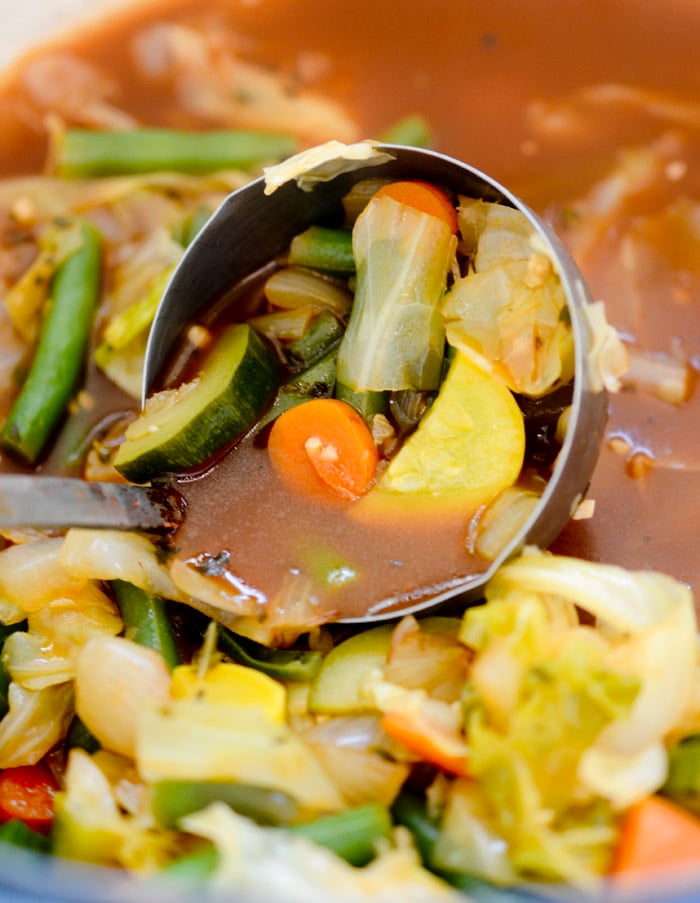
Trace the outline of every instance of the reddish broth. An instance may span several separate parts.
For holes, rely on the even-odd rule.
[[[209,0],[205,11],[193,0],[172,0],[127,13],[73,41],[71,49],[99,65],[119,85],[113,100],[147,123],[171,126],[190,124],[173,103],[166,86],[129,73],[128,34],[141,23],[168,15],[196,22],[204,17],[221,18],[240,35],[242,54],[292,73],[320,67],[315,89],[342,100],[369,136],[411,111],[422,111],[432,125],[436,147],[488,171],[553,220],[578,256],[594,297],[606,300],[609,318],[635,347],[662,354],[679,353],[688,364],[694,381],[700,364],[700,228],[675,221],[666,208],[672,200],[700,199],[700,113],[693,100],[700,95],[700,68],[681,64],[696,59],[699,14],[692,0],[674,0],[658,6],[626,0],[596,0],[577,4],[546,0],[494,0],[482,4],[437,0],[427,9],[422,0],[392,4],[351,0],[257,3]],[[636,568],[657,568],[697,586],[699,574],[697,501],[700,497],[700,399],[693,385],[688,399],[677,407],[641,391],[627,390],[612,398],[608,437],[589,494],[596,504],[592,518],[572,522],[555,545],[555,550]],[[651,144],[670,132],[678,145],[669,152],[669,167],[644,191],[639,191],[606,226],[592,247],[582,252],[568,213],[611,168],[621,148]],[[0,172],[6,175],[41,169],[47,148],[38,122],[27,116],[19,74],[6,79],[0,98],[3,139],[0,149]],[[586,87],[613,84],[656,92],[642,110],[627,94],[583,93]]]

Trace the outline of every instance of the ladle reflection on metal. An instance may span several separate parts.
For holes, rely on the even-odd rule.
[[[433,182],[462,195],[508,205],[521,211],[532,225],[559,272],[571,317],[575,350],[575,375],[571,410],[566,436],[542,497],[515,537],[510,539],[485,573],[475,575],[437,596],[401,611],[428,610],[458,596],[466,601],[479,598],[484,585],[499,565],[527,544],[547,547],[563,529],[584,495],[597,459],[607,414],[606,392],[596,390],[590,355],[591,336],[585,311],[590,299],[579,270],[551,229],[513,194],[485,174],[457,160],[426,150],[387,145],[374,145],[390,158],[379,164],[370,160],[354,169],[302,188],[293,179],[267,195],[263,177],[232,194],[212,217],[184,255],[162,299],[153,324],[146,354],[143,386],[144,398],[154,389],[189,324],[206,314],[234,286],[284,252],[294,236],[312,224],[339,218],[342,198],[355,182],[369,178],[418,179]],[[358,622],[397,616],[396,610],[350,619]]]

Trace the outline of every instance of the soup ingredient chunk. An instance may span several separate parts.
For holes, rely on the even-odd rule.
[[[364,421],[351,406],[337,399],[315,399],[292,408],[276,419],[270,434],[267,448],[273,465],[281,476],[299,490],[315,495],[324,488],[343,498],[354,500],[365,493],[373,480],[377,464],[377,451],[371,435]]]
[[[273,351],[248,324],[236,324],[225,330],[198,377],[178,388],[157,393],[149,399],[141,416],[130,425],[114,462],[116,469],[131,482],[146,483],[158,474],[185,470],[202,464],[230,440],[240,435],[252,426],[265,408],[277,386],[278,363]]]
[[[402,503],[422,504],[437,500],[441,507],[456,505],[465,511],[474,511],[516,480],[522,467],[525,450],[525,435],[523,417],[513,396],[504,384],[479,368],[464,355],[458,352],[436,399],[382,476],[367,504],[377,501],[383,508],[393,500]]]
[[[410,181],[394,182],[384,186],[376,192],[375,197],[390,197],[396,201],[414,209],[431,215],[445,222],[452,234],[456,234],[458,230],[457,211],[447,195],[438,187],[424,181],[414,180]]]
[[[57,270],[51,286],[49,306],[41,327],[38,344],[27,377],[3,427],[0,441],[4,447],[32,465],[37,461],[64,413],[80,377],[100,290],[102,255],[102,240],[99,231],[85,220],[80,225],[82,241],[79,247],[70,254]]]
[[[54,795],[57,789],[55,781],[48,769],[40,764],[19,766],[5,769],[0,776],[0,821],[17,819],[23,822],[33,830],[45,832],[50,829],[54,814]]]
[[[356,392],[411,389],[418,390],[436,390],[441,376],[446,330],[438,307],[446,289],[448,274],[455,260],[456,238],[444,220],[397,201],[387,195],[375,196],[356,221],[353,231],[353,247],[357,268],[357,291],[347,330],[340,347],[337,366],[338,382]]]

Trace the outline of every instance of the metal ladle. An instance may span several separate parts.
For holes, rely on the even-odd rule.
[[[370,159],[325,180],[301,187],[296,180],[287,181],[271,194],[265,194],[265,178],[257,179],[227,197],[187,250],[172,277],[160,303],[150,333],[144,365],[143,400],[153,391],[189,325],[217,304],[235,286],[285,251],[293,237],[311,225],[338,218],[343,197],[356,182],[369,178],[418,179],[435,183],[455,193],[513,207],[524,214],[552,259],[560,277],[570,313],[574,341],[575,375],[568,430],[542,497],[524,524],[485,572],[466,579],[464,583],[402,612],[429,609],[459,595],[466,601],[480,597],[484,585],[499,565],[529,543],[546,549],[561,532],[585,494],[598,457],[607,416],[607,394],[599,388],[591,353],[592,338],[585,310],[591,299],[577,266],[550,227],[505,187],[471,166],[447,156],[422,149],[378,144],[374,147],[386,157],[382,163]],[[0,479],[0,525],[63,526],[104,526],[161,531],[176,530],[181,518],[177,492],[187,496],[186,483],[175,483],[177,491],[94,484],[43,477],[9,477]],[[34,504],[34,512],[28,512],[25,499],[22,522],[13,515],[1,480],[33,481],[49,493],[44,503]],[[83,509],[65,500],[68,484],[80,484],[74,488],[91,499]],[[47,522],[50,491],[61,495],[59,522]],[[377,618],[397,616],[396,610]]]

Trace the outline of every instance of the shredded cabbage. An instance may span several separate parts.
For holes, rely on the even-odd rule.
[[[459,211],[460,228],[466,237],[468,251],[473,242],[472,270],[455,282],[442,303],[448,341],[473,357],[475,353],[486,368],[499,374],[513,391],[535,397],[550,391],[556,384],[568,382],[574,374],[573,337],[562,284],[550,258],[536,247],[534,231],[522,213],[502,205],[463,201]]]
[[[489,829],[507,844],[516,873],[565,880],[586,886],[606,869],[616,832],[616,812],[657,791],[664,782],[667,765],[665,739],[689,721],[697,704],[697,630],[691,593],[686,586],[662,574],[639,572],[529,550],[497,571],[486,589],[487,604],[467,611],[459,636],[476,654],[463,695],[470,768]],[[448,807],[443,826],[443,846],[453,862],[458,843],[473,818],[474,806],[461,801]],[[576,606],[598,620],[596,628],[578,622]],[[483,874],[494,876],[486,860]]]

